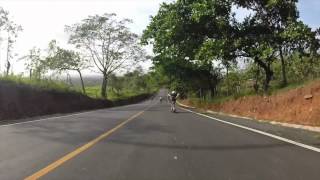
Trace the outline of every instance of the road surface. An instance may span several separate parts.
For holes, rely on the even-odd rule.
[[[19,124],[0,126],[0,180],[37,179],[56,179],[99,180],[103,179],[114,180],[212,180],[295,180],[320,180],[320,153],[266,136],[226,124],[180,109],[175,114],[169,112],[169,105],[164,102],[160,104],[157,98],[133,105],[94,111],[51,119],[47,119]]]

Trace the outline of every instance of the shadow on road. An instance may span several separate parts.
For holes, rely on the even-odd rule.
[[[230,151],[247,150],[268,149],[278,148],[289,147],[294,147],[294,145],[283,143],[263,144],[253,144],[233,145],[190,145],[186,144],[182,145],[168,144],[153,143],[139,142],[130,141],[118,140],[113,139],[108,141],[108,143],[138,146],[148,148],[154,148],[175,149],[181,150],[202,151]]]

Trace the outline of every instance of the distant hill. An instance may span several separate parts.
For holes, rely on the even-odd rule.
[[[94,86],[101,85],[102,81],[102,76],[94,75],[90,75],[92,76],[84,76],[83,79],[86,86]],[[81,86],[81,82],[79,76],[72,76],[71,78],[71,82],[74,84],[72,85]]]

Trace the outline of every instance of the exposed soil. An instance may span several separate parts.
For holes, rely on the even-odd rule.
[[[238,99],[225,102],[221,104],[208,104],[203,108],[226,113],[249,117],[257,119],[269,120],[290,123],[315,126],[320,126],[320,81],[315,81],[307,86],[282,92],[269,96],[251,96],[243,97]],[[195,103],[184,99],[183,103],[195,106],[197,106]]]
[[[44,90],[35,88],[25,85],[18,85],[10,82],[2,81],[0,83],[0,121],[3,120],[17,119],[30,117],[37,116],[47,115],[59,113],[68,113],[86,110],[90,110],[94,109],[110,107],[119,105],[123,105],[137,102],[146,99],[151,95],[145,94],[133,97],[126,99],[115,101],[99,100],[95,99],[85,96],[80,93],[70,92],[60,92],[52,90]]]

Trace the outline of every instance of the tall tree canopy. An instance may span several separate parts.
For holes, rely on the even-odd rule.
[[[204,87],[204,85],[214,93],[217,83],[215,63],[210,59],[196,59],[204,56],[196,56],[204,43],[210,40],[214,41],[215,40],[220,41],[225,35],[225,30],[229,28],[229,16],[231,5],[229,1],[185,1],[179,0],[176,2],[167,4],[166,2],[162,4],[157,15],[153,17],[151,23],[144,32],[143,38],[143,42],[153,44],[155,55],[154,61],[157,66],[163,66],[164,71],[174,79],[183,84],[187,84],[191,87],[196,88]],[[194,84],[192,79],[197,77],[200,78],[203,82]],[[211,9],[212,6],[216,6],[215,10]]]
[[[310,31],[306,25],[298,21],[299,14],[296,6],[297,0],[184,0],[178,0],[171,3],[162,3],[157,15],[151,18],[151,22],[144,32],[142,40],[146,44],[151,43],[156,55],[153,60],[155,65],[163,68],[165,73],[183,82],[191,80],[195,88],[210,86],[208,87],[213,93],[219,81],[220,77],[232,67],[240,60],[246,59],[256,64],[265,74],[263,82],[264,91],[268,91],[270,82],[274,73],[271,65],[276,61],[281,61],[283,78],[283,84],[286,85],[286,65],[285,58],[287,50],[302,45],[305,51],[310,51],[305,46],[316,47],[317,41],[315,37],[315,32]],[[233,11],[234,8],[242,8],[246,9],[251,13],[243,21],[239,21]],[[192,77],[197,77],[198,81],[192,81]],[[305,27],[305,30],[299,30],[299,26]],[[221,70],[219,64],[223,66],[226,70]],[[292,36],[288,31],[295,31]],[[206,82],[198,84],[194,82]],[[307,43],[303,45],[302,41]]]
[[[81,50],[91,60],[95,67],[103,76],[103,81],[101,87],[101,96],[105,98],[107,97],[107,84],[109,76],[116,71],[133,66],[139,61],[146,59],[146,54],[139,44],[139,36],[131,32],[128,25],[132,20],[126,19],[119,20],[116,16],[116,14],[106,14],[100,15],[90,16],[79,23],[70,26],[66,26],[66,30],[70,35],[69,42]]]

